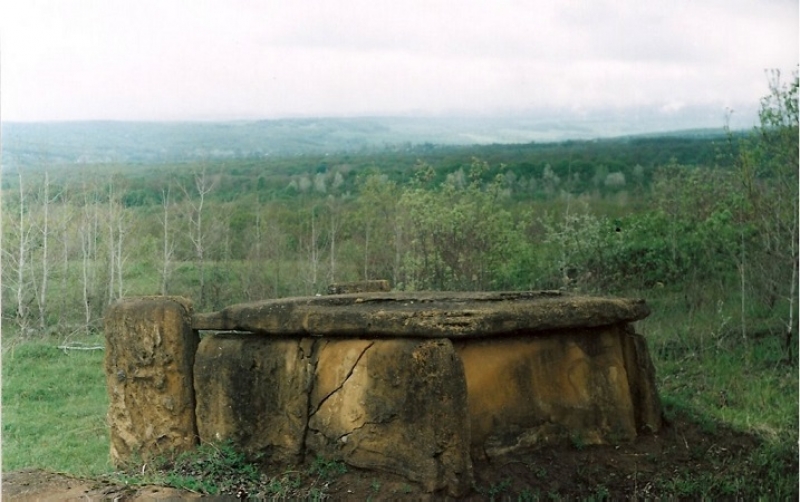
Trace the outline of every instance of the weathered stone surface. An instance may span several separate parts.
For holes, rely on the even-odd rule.
[[[335,283],[328,286],[327,293],[329,294],[346,294],[372,292],[387,292],[391,290],[389,281],[385,280],[364,280],[366,281],[361,281],[342,283]]]
[[[466,389],[462,365],[449,340],[396,339],[392,340],[318,340],[318,365],[310,400],[309,431],[305,447],[328,458],[339,459],[356,467],[393,472],[419,483],[429,491],[446,490],[450,496],[459,496],[468,492],[472,483],[472,467],[469,452],[469,424]]]
[[[242,335],[219,334],[206,336],[201,340],[195,363],[195,391],[197,395],[197,426],[201,442],[218,442],[230,440],[248,454],[264,454],[270,461],[294,463],[302,460],[308,413],[308,394],[313,368],[312,353],[313,340],[257,337]]]
[[[662,409],[655,381],[655,369],[644,337],[636,333],[631,325],[626,325],[622,328],[624,333],[623,340],[623,350],[635,417],[637,432],[644,433],[653,433],[660,430],[662,425]]]
[[[579,330],[560,333],[543,333],[538,336],[456,342],[456,349],[463,362],[468,390],[473,453],[493,456],[521,446],[528,446],[566,435],[588,444],[631,439],[636,436],[636,424],[623,347],[623,333],[620,326],[610,326],[589,332]]]
[[[148,458],[158,455],[191,450],[197,443],[194,412],[195,404],[192,382],[194,357],[198,341],[197,333],[191,329],[191,302],[181,298],[156,297],[148,298],[122,299],[108,308],[105,318],[106,348],[104,364],[110,401],[108,415],[111,444],[111,457],[114,464],[123,465],[135,460]]]
[[[370,293],[280,299],[232,306],[215,313],[196,314],[192,321],[196,330],[237,330],[276,335],[355,337],[392,337],[455,338],[498,336],[571,328],[587,328],[629,322],[644,318],[649,314],[649,309],[643,300],[575,296],[556,291],[544,292],[462,292]]]

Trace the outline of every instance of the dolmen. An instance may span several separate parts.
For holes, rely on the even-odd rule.
[[[644,300],[578,296],[558,291],[518,292],[405,292],[367,291],[357,288],[357,292],[311,297],[286,298],[231,306],[214,313],[194,313],[189,300],[173,297],[125,298],[106,311],[106,375],[110,400],[111,458],[118,465],[189,450],[198,444],[230,441],[247,454],[278,463],[297,464],[315,457],[341,461],[354,467],[396,473],[430,491],[460,497],[472,489],[472,459],[487,459],[567,438],[589,445],[633,440],[639,434],[657,432],[662,424],[653,366],[643,337],[631,325],[650,313]]]

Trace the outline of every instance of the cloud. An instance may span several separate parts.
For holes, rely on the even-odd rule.
[[[375,115],[380,114],[503,113],[561,107],[570,110],[646,107],[665,110],[675,103],[721,107],[755,103],[766,90],[765,68],[795,69],[798,61],[797,3],[788,1],[752,2],[747,0],[650,2],[626,0],[549,2],[501,0],[488,4],[475,1],[310,0],[290,2],[231,1],[175,2],[120,0],[55,2],[9,0],[0,8],[3,70],[0,79],[3,120],[77,119],[147,119],[151,120],[253,118],[306,115]]]

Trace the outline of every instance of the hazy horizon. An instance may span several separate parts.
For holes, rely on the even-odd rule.
[[[516,111],[512,113],[476,113],[368,115],[334,116],[300,115],[266,118],[196,119],[103,119],[29,120],[3,120],[0,116],[0,124],[9,125],[13,124],[46,125],[94,123],[167,125],[172,124],[252,124],[273,122],[348,121],[395,121],[430,125],[463,123],[465,131],[477,124],[496,125],[500,127],[520,127],[524,129],[524,138],[519,141],[557,141],[577,139],[597,139],[631,135],[669,133],[692,130],[717,129],[745,130],[756,126],[758,121],[757,105],[744,110],[720,110],[713,107],[694,107],[679,114],[662,115],[652,110],[594,110],[590,112],[576,113],[562,110]],[[536,136],[536,132],[544,129],[585,132],[578,134]],[[597,124],[606,124],[604,129]]]

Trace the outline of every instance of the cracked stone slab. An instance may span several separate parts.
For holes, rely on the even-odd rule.
[[[380,292],[347,294],[331,296],[287,298],[235,305],[213,313],[194,314],[192,328],[200,330],[240,331],[283,336],[385,337],[444,338],[451,339],[526,334],[570,328],[588,328],[632,322],[647,317],[651,311],[644,300],[579,296],[557,291],[531,292]]]
[[[311,394],[306,447],[310,453],[345,462],[358,468],[373,469],[395,473],[419,483],[429,492],[444,490],[451,496],[461,496],[468,492],[472,483],[472,466],[469,454],[470,434],[466,386],[463,367],[450,340],[397,339],[383,340],[332,340],[319,340],[318,361]]]

